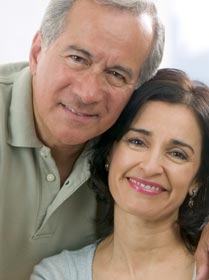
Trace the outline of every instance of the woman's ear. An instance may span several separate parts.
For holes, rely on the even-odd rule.
[[[108,159],[105,164],[105,169],[108,173],[109,169],[109,164]]]
[[[188,192],[189,196],[194,196],[195,195],[196,196],[200,188],[200,184],[196,182],[194,183],[189,187],[189,191]]]
[[[193,208],[193,207],[195,203],[195,197],[197,196],[200,186],[200,184],[196,182],[192,183],[189,189],[188,193],[189,195],[189,199],[188,204],[189,208]]]

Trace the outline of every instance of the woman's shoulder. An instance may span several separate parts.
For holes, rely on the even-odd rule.
[[[34,267],[33,273],[30,280],[36,280],[47,279],[45,280],[70,279],[74,280],[81,279],[91,279],[91,271],[94,254],[96,247],[96,243],[93,243],[82,248],[78,250],[64,250],[60,253],[56,255],[43,259],[39,264]]]
[[[81,248],[82,249],[76,250],[65,250],[60,253],[61,256],[62,254],[62,258],[66,258],[71,261],[77,261],[79,258],[79,261],[83,261],[82,260],[86,262],[87,259],[89,259],[93,258],[94,254],[97,244],[98,243],[93,243],[91,244],[86,246]]]

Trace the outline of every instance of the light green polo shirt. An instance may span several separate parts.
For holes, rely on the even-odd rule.
[[[94,219],[96,211],[96,203],[94,193],[87,187],[87,182],[90,175],[88,163],[88,156],[83,152],[74,166],[73,170],[60,190],[60,179],[57,167],[51,155],[49,148],[44,146],[39,140],[36,135],[34,124],[32,106],[31,75],[27,63],[19,63],[10,65],[0,66],[0,280],[28,280],[34,266],[43,258],[58,253],[63,249],[75,249],[91,242],[95,239]]]

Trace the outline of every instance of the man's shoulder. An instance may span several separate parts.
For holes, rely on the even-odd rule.
[[[0,65],[0,83],[10,83],[14,80],[14,76],[19,72],[25,68],[29,66],[28,62],[15,62],[17,63],[12,63],[4,64]]]

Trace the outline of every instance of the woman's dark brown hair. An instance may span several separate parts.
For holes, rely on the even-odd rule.
[[[197,81],[193,81],[182,71],[175,69],[160,69],[152,79],[145,83],[138,89],[134,92],[132,97],[117,121],[114,125],[99,138],[95,146],[91,164],[92,179],[91,180],[91,186],[97,194],[98,204],[100,209],[98,219],[99,237],[102,238],[113,232],[113,218],[114,202],[108,187],[108,174],[105,168],[106,159],[112,148],[113,144],[121,139],[128,130],[137,113],[144,104],[149,101],[160,101],[177,104],[183,104],[192,110],[196,116],[198,122],[200,126],[203,141],[202,146],[201,163],[197,177],[200,187],[198,194],[195,200],[193,209],[188,207],[188,196],[180,207],[178,220],[181,236],[190,252],[194,252],[199,240],[202,226],[209,213],[209,184],[208,180],[209,176],[209,88],[204,84]],[[192,130],[191,135],[192,138]]]

